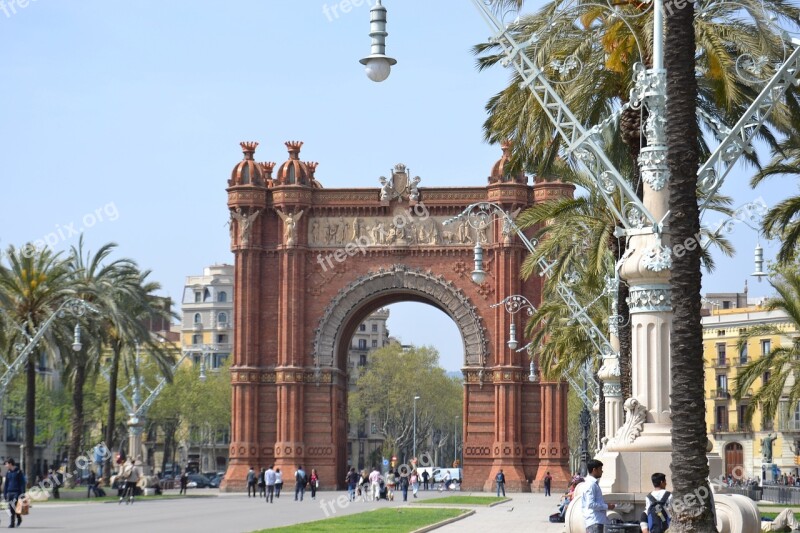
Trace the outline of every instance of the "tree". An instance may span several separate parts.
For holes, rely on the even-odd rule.
[[[672,392],[671,396],[672,442],[671,477],[675,499],[684,505],[674,506],[670,532],[716,532],[708,481],[709,469],[706,455],[708,442],[702,407],[704,403],[704,366],[701,319],[701,250],[696,248],[683,254],[674,254],[671,275],[673,318],[670,341]],[[695,66],[696,56],[694,18],[694,4],[690,3],[666,17],[665,44],[665,66],[667,71],[666,108],[667,163],[669,170],[669,224],[672,242],[682,243],[700,232],[700,215],[697,196],[699,159],[698,142],[699,132],[695,111],[698,94]]]
[[[32,337],[38,329],[56,310],[66,297],[73,293],[69,283],[69,273],[59,253],[54,253],[48,248],[39,249],[29,244],[18,250],[12,245],[8,247],[6,254],[8,266],[0,265],[0,302],[7,315],[8,324],[21,325],[27,335]],[[24,452],[25,456],[25,473],[28,483],[32,483],[36,476],[34,456],[35,451],[37,362],[41,352],[33,349],[25,366],[26,379]],[[63,322],[52,325],[40,344],[40,348],[56,359],[61,356],[57,346],[66,344],[64,338],[70,336],[69,328]],[[10,347],[19,342],[26,344],[27,340],[21,332],[14,328],[8,333]]]
[[[129,309],[122,308],[119,304],[139,294],[138,274],[135,263],[129,259],[118,259],[111,262],[106,262],[117,245],[113,243],[104,244],[96,254],[84,250],[84,242],[82,234],[77,245],[72,247],[67,262],[70,281],[78,296],[91,304],[99,311],[99,317],[91,316],[86,319],[85,330],[89,333],[83,341],[84,348],[78,351],[64,350],[67,354],[64,378],[71,383],[73,404],[71,437],[68,458],[71,466],[81,452],[84,433],[84,387],[87,379],[96,374],[103,349],[103,327],[106,322],[118,322],[126,320]]]
[[[418,455],[421,449],[419,444],[433,437],[436,451],[445,446],[451,439],[454,418],[462,413],[461,407],[463,395],[461,384],[456,380],[448,377],[438,365],[438,352],[431,347],[404,349],[398,344],[391,344],[371,353],[366,371],[360,375],[356,383],[356,390],[349,395],[349,418],[351,424],[356,425],[371,416],[385,437],[384,456],[406,451],[409,458],[414,446],[413,436],[414,418],[414,397],[418,395],[416,422]]]
[[[780,263],[789,264],[795,259],[800,237],[800,196],[796,195],[787,198],[769,209],[763,220],[763,231],[768,235],[779,236],[781,245],[777,258]],[[796,131],[789,134],[773,152],[773,157],[769,164],[751,179],[751,185],[755,187],[768,178],[780,175],[800,176],[800,132]]]
[[[756,409],[760,409],[764,420],[773,420],[782,399],[787,399],[789,411],[793,410],[800,399],[800,337],[794,336],[789,344],[771,348],[769,352],[745,365],[739,372],[735,380],[733,395],[738,400],[744,397],[755,381],[769,371],[770,379],[752,396],[746,412],[748,422]],[[796,331],[800,331],[800,274],[796,264],[779,268],[769,282],[777,292],[776,296],[768,299],[763,306],[768,311],[783,311],[787,315],[790,326]],[[741,350],[749,340],[769,335],[786,336],[785,328],[774,325],[766,324],[749,328],[741,335],[738,347]]]
[[[146,327],[147,319],[162,318],[168,320],[174,316],[169,306],[169,300],[159,299],[153,294],[162,287],[156,282],[147,280],[150,274],[149,270],[141,272],[137,270],[135,274],[135,290],[122,292],[118,296],[117,308],[120,312],[107,315],[101,324],[100,334],[105,346],[109,347],[112,355],[108,370],[109,384],[109,399],[106,426],[105,443],[110,451],[116,444],[116,434],[119,427],[117,423],[117,391],[120,369],[124,369],[129,376],[136,372],[135,349],[137,343],[152,356],[162,375],[168,376],[175,360],[174,354],[170,354],[162,340],[150,333]],[[111,459],[110,454],[105,463],[104,474],[107,483],[111,473]]]

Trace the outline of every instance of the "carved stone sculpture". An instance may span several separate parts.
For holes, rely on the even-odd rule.
[[[253,222],[260,215],[260,210],[255,210],[249,214],[243,211],[240,207],[236,207],[231,213],[232,218],[238,222],[239,236],[241,245],[247,246],[249,243],[251,228]]]
[[[294,246],[296,243],[296,231],[297,223],[302,216],[304,211],[302,210],[297,213],[291,214],[285,214],[278,210],[276,210],[278,214],[284,222],[284,234],[285,244],[288,246]]]

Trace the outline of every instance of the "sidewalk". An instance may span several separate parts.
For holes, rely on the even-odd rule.
[[[485,507],[469,507],[477,511],[474,515],[437,529],[436,533],[464,532],[487,533],[493,531],[534,531],[538,533],[562,533],[565,529],[565,524],[559,523],[550,523],[548,519],[549,515],[557,511],[558,496],[545,497],[542,493],[508,493],[510,501],[489,508]],[[486,496],[490,493],[474,493],[464,492],[463,495]]]

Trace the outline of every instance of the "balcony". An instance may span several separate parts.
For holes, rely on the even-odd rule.
[[[193,323],[193,330],[196,331],[202,331],[203,329],[203,324],[198,322],[199,323]]]
[[[714,362],[714,367],[719,369],[723,369],[728,368],[729,364],[729,360],[728,359],[723,357],[724,358],[717,358]]]
[[[731,398],[730,391],[726,389],[717,389],[711,391],[710,398],[718,400],[727,400]]]
[[[714,424],[710,425],[709,432],[713,434],[721,433],[725,433],[729,432],[729,427],[727,423],[717,423],[719,424]]]
[[[231,328],[230,323],[226,322],[218,322],[216,325],[216,329],[219,330],[227,330]]]

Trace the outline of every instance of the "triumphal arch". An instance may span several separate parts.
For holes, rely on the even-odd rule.
[[[324,488],[342,487],[347,467],[347,350],[354,330],[372,311],[395,302],[416,300],[439,308],[455,321],[464,343],[463,462],[464,489],[491,489],[495,473],[502,467],[510,490],[526,491],[548,471],[560,482],[568,478],[566,387],[562,382],[529,382],[527,354],[508,349],[506,342],[513,316],[491,305],[512,294],[522,294],[536,304],[540,300],[540,277],[521,282],[519,271],[526,250],[515,235],[499,221],[477,229],[462,221],[444,224],[474,202],[491,201],[512,212],[549,198],[572,194],[571,187],[555,181],[537,180],[530,186],[525,175],[507,173],[508,145],[484,187],[427,187],[401,163],[371,188],[324,189],[315,176],[317,163],[300,160],[301,142],[286,142],[290,158],[281,165],[255,162],[256,142],[241,143],[245,158],[234,167],[227,189],[231,221],[231,245],[235,258],[234,320],[235,331],[232,373],[232,437],[229,466],[223,490],[242,490],[249,467],[279,466],[289,484],[297,463],[318,469]],[[479,286],[471,281],[475,241],[483,244],[487,276]]]

